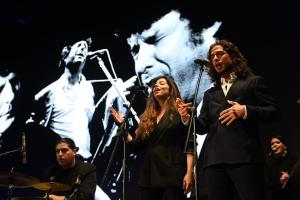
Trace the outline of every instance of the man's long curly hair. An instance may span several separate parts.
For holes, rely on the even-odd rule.
[[[151,93],[147,100],[146,108],[140,118],[140,122],[138,127],[136,131],[136,134],[135,139],[139,139],[144,140],[149,137],[149,135],[154,129],[156,125],[156,120],[161,108],[159,104],[154,97],[152,91],[151,92]],[[160,76],[153,79],[151,88],[153,89],[155,84],[158,80],[162,78],[166,80],[169,86],[169,94],[170,94],[166,101],[167,105],[167,109],[165,114],[169,120],[169,125],[171,125],[174,119],[177,112],[176,98],[181,98],[179,90],[174,80],[168,76]]]
[[[222,46],[224,51],[230,56],[233,62],[233,71],[237,76],[238,77],[244,77],[248,75],[251,71],[250,67],[248,65],[247,61],[236,45],[231,42],[227,40],[219,40],[210,46],[207,56],[207,59],[210,61],[208,65],[208,74],[211,78],[212,82],[218,82],[220,79],[220,74],[217,73],[212,64],[211,54],[212,48],[218,45]]]

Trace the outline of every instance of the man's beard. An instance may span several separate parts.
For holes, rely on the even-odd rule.
[[[231,64],[232,65],[228,65],[228,66],[224,68],[224,70],[218,73],[222,78],[223,76],[231,74],[233,71],[233,65]]]

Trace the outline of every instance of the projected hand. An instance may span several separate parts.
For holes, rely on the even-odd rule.
[[[127,109],[124,105],[124,99],[121,98],[120,95],[112,85],[111,87],[107,92],[107,96],[105,101],[105,105],[103,123],[104,129],[108,129],[109,122],[111,119],[111,114],[112,114],[110,110],[111,105],[114,105],[118,111],[120,113],[125,114]],[[119,91],[125,99],[127,101],[125,96],[129,94],[129,92],[125,90],[128,89],[126,88],[133,86],[137,79],[137,78],[138,77],[134,76],[127,80],[128,81],[123,82],[122,79],[118,79],[115,84]]]
[[[110,112],[114,119],[117,124],[120,125],[124,120],[124,119],[123,115],[119,113],[116,109],[111,106],[109,107],[110,111]]]

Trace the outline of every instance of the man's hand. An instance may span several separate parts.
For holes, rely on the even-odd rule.
[[[237,102],[228,100],[227,102],[232,105],[231,107],[222,111],[219,116],[219,119],[223,125],[225,122],[227,126],[229,125],[236,120],[242,118],[245,114],[246,110],[245,105],[241,105]]]

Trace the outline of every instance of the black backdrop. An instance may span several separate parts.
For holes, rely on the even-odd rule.
[[[264,76],[267,80],[275,97],[278,102],[282,112],[282,121],[267,128],[262,141],[268,146],[268,136],[276,132],[286,136],[289,152],[298,156],[300,155],[300,149],[298,144],[300,140],[299,131],[300,105],[295,102],[300,96],[298,71],[299,61],[298,48],[300,44],[299,11],[300,6],[297,1],[288,0],[283,2],[266,1],[262,2],[244,1],[237,3],[210,1],[188,1],[178,3],[174,1],[161,3],[152,2],[122,2],[82,1],[78,3],[71,1],[56,2],[50,1],[33,1],[27,2],[17,1],[1,2],[0,11],[0,41],[1,47],[0,52],[0,65],[9,68],[17,73],[22,83],[22,106],[19,108],[25,119],[30,111],[28,106],[34,94],[52,81],[57,79],[62,72],[56,68],[59,59],[60,49],[65,45],[89,37],[93,38],[92,50],[105,48],[109,50],[115,67],[121,67],[117,74],[125,80],[134,74],[133,63],[126,40],[132,33],[139,32],[149,27],[152,22],[167,13],[172,9],[178,9],[183,17],[189,19],[194,30],[199,31],[204,27],[209,27],[216,21],[222,21],[222,25],[216,36],[220,38],[226,38],[236,43],[247,58],[255,73]],[[91,78],[98,78],[100,70],[95,68],[94,71],[87,71]]]

